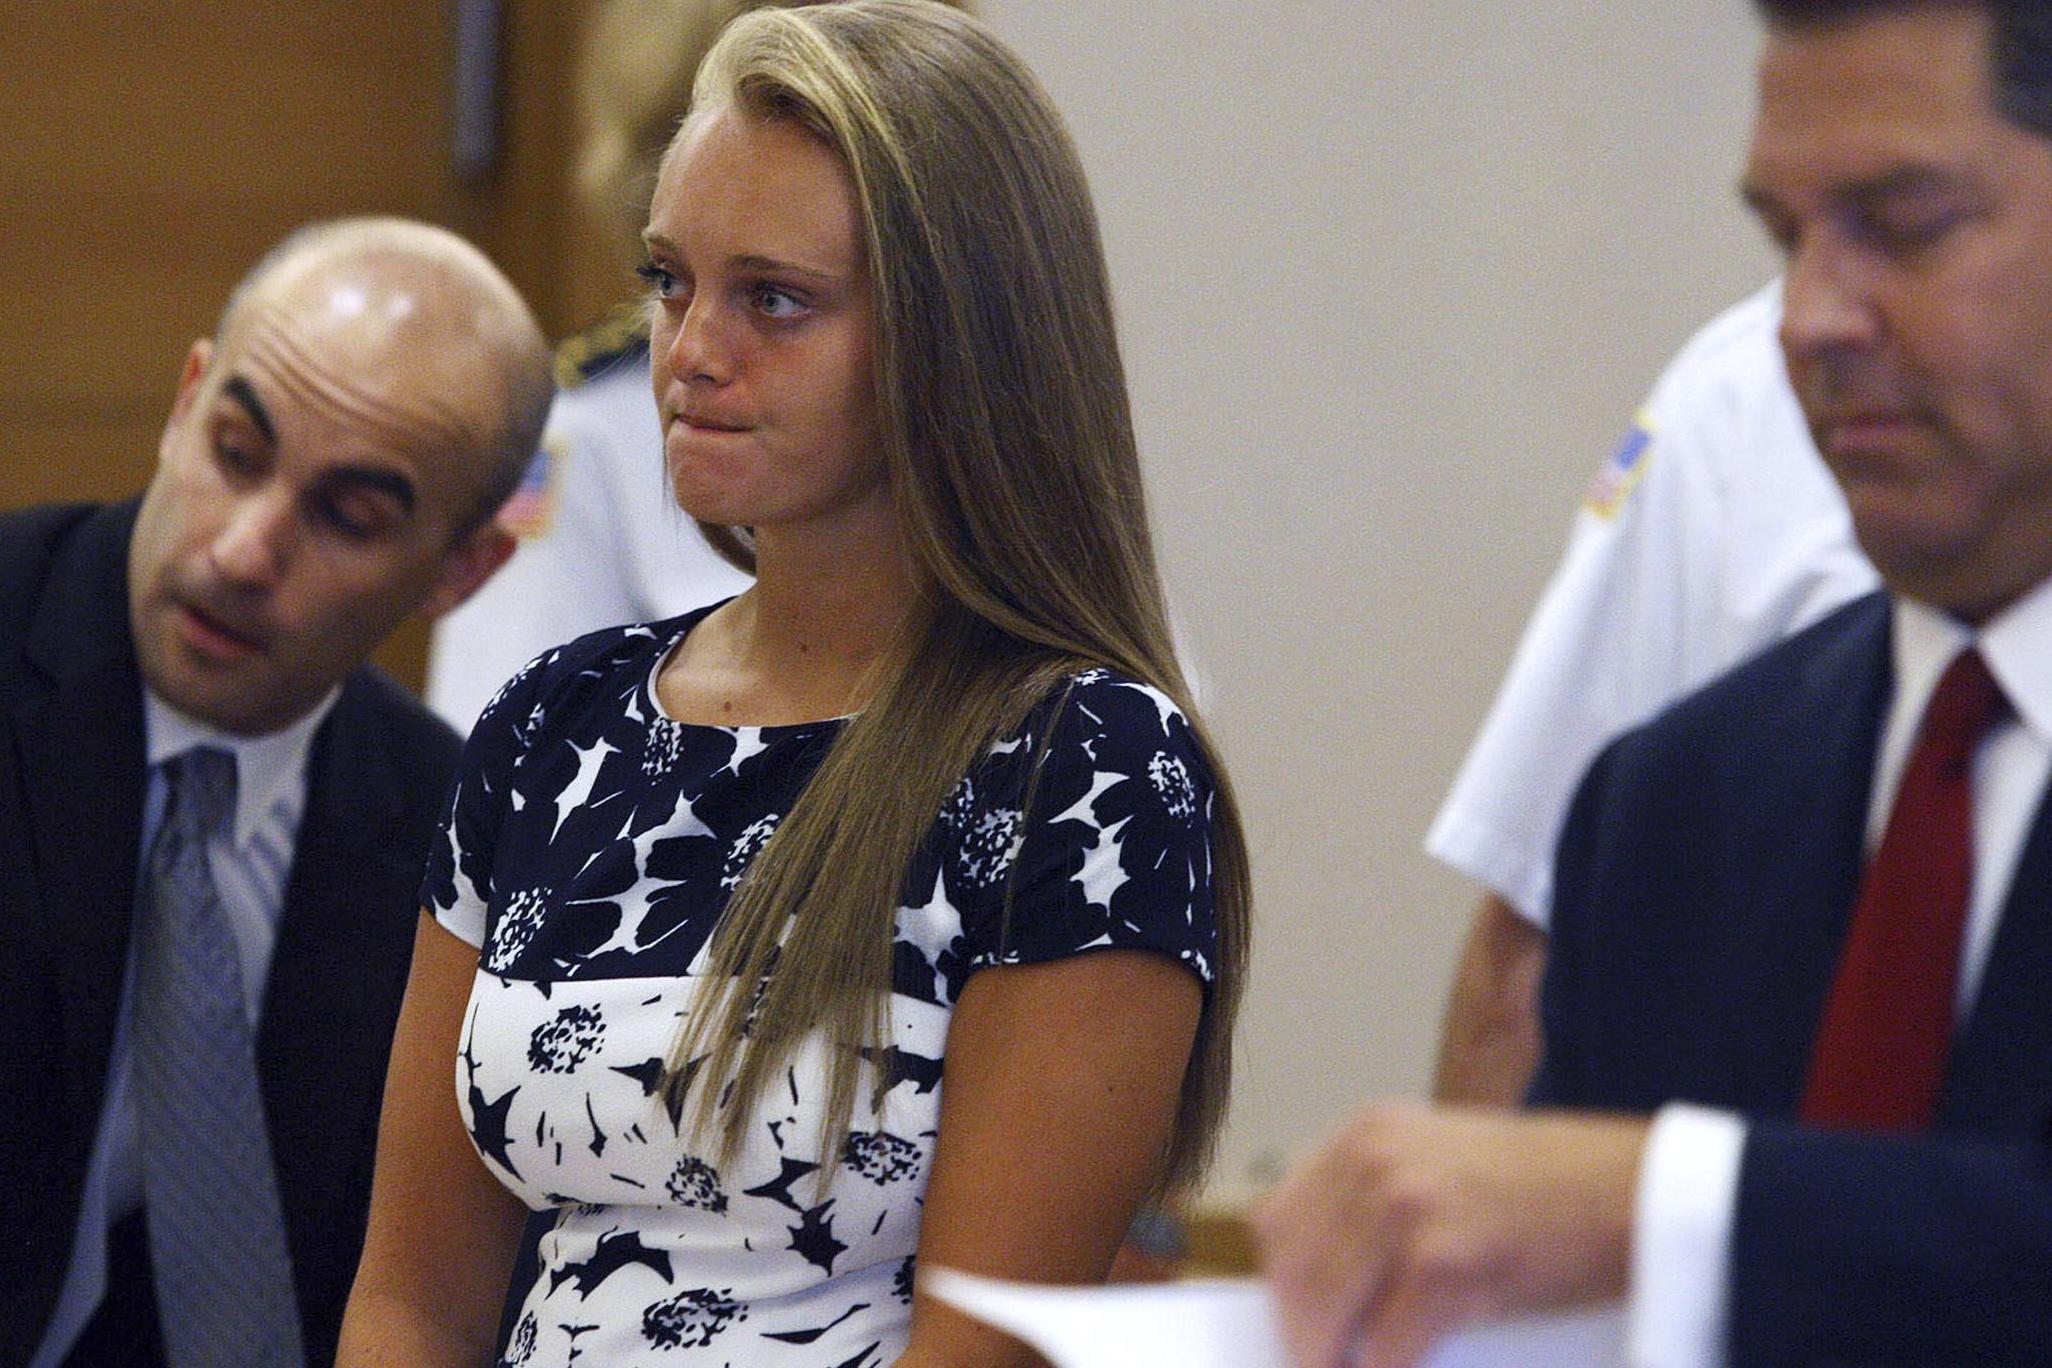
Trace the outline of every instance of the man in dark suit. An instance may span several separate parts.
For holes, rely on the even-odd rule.
[[[1537,1103],[1612,1110],[1515,1117],[1384,1105],[1358,1116],[1294,1173],[1256,1216],[1285,1331],[1305,1368],[1412,1362],[1456,1323],[1627,1296],[1633,1362],[1651,1365],[2042,1363],[2052,1342],[2052,823],[2045,799],[2052,762],[2052,6],[2041,0],[1759,0],[1769,25],[1744,194],[1788,258],[1782,343],[1793,385],[1887,593],[1853,603],[1613,744],[1584,779],[1559,848]]]
[[[138,502],[41,508],[0,516],[0,1119],[6,1211],[0,1222],[0,1361],[41,1366],[329,1362],[361,1241],[384,1067],[417,917],[417,880],[458,746],[454,734],[363,661],[401,617],[452,608],[510,552],[490,516],[530,456],[549,394],[546,348],[519,295],[476,249],[438,228],[377,218],[320,225],[287,239],[237,288],[216,335],[189,352],[151,484]],[[163,1014],[227,1011],[257,1116],[239,1129],[256,1148],[262,1232],[233,1228],[240,1171],[207,1178],[208,1140],[167,1155],[165,1116],[215,1093],[211,1055],[162,1063]],[[159,980],[194,985],[157,867],[200,753],[229,758],[213,827],[195,825],[181,879],[199,877],[221,953],[206,963],[235,1002],[156,1007]],[[198,1184],[199,1249],[174,1248],[175,1183]],[[274,1292],[272,1324],[232,1304],[246,1282]],[[168,1264],[198,1268],[202,1291],[165,1278]],[[248,1237],[254,1263],[229,1252]]]

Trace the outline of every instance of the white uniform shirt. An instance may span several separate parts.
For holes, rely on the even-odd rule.
[[[2052,583],[2047,582],[1991,621],[1978,634],[1931,608],[1898,599],[1894,609],[1893,660],[1895,686],[1883,731],[1865,832],[1869,852],[1878,846],[1923,712],[1944,670],[1958,653],[1976,642],[2014,711],[1989,731],[1976,753],[1973,770],[1973,872],[1955,1003],[1955,1017],[1964,1022],[1977,996],[2004,902],[2052,767]],[[1730,1243],[1745,1130],[1736,1115],[1674,1104],[1659,1112],[1642,1164],[1635,1222],[1631,1304],[1631,1361],[1642,1368],[1711,1368],[1724,1360]]]
[[[1877,585],[1878,577],[1854,543],[1846,506],[1817,455],[1788,382],[1777,340],[1781,297],[1777,282],[1713,320],[1682,349],[1658,381],[1637,424],[1602,470],[1575,524],[1565,555],[1528,626],[1494,705],[1426,839],[1427,853],[1487,885],[1542,926],[1550,910],[1553,854],[1568,803],[1587,766],[1608,740],[1763,648]]]
[[[675,502],[666,478],[659,419],[648,377],[645,349],[633,349],[601,374],[557,393],[544,433],[542,451],[506,522],[525,533],[512,559],[469,600],[439,621],[433,634],[426,702],[458,731],[467,733],[484,706],[514,672],[545,650],[605,626],[670,617],[742,591],[750,579],[718,556]]]

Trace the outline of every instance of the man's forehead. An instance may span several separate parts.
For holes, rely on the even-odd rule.
[[[357,339],[362,344],[397,344],[408,338],[454,332],[468,319],[450,286],[422,263],[396,263],[358,256],[286,263],[255,283],[232,315],[223,342],[230,342],[241,327],[262,323],[292,335]]]
[[[432,388],[428,375],[450,364],[431,349],[415,345],[384,328],[350,321],[346,309],[282,307],[274,301],[257,299],[240,316],[236,325],[220,341],[214,364],[223,392],[232,380],[267,405],[280,409],[309,403],[345,414],[360,410],[370,415],[388,405],[409,408],[409,395]]]
[[[422,310],[422,288],[419,283],[396,280],[360,271],[343,275],[319,278],[309,284],[298,304],[300,320],[307,326],[338,328],[372,327],[383,328],[402,326]]]
[[[341,299],[324,292],[313,314],[255,298],[209,364],[215,401],[245,415],[273,442],[318,466],[377,467],[404,473],[412,484],[450,488],[451,498],[463,504],[486,474],[504,396],[489,367],[472,349],[426,342],[418,336],[381,327],[351,327],[351,319],[389,305],[388,296],[352,301],[343,290]]]
[[[1758,102],[1746,175],[1747,188],[1772,189],[1777,182],[1825,179],[1854,186],[1941,168],[1972,152],[1977,136],[2001,124],[1992,97],[1987,16],[1973,7],[1936,5],[1879,11],[1875,15],[1829,25],[1771,29],[1760,62]]]

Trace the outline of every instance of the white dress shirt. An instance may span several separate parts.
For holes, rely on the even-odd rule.
[[[2048,581],[1990,621],[1979,632],[1928,606],[1897,598],[1893,616],[1893,693],[1881,740],[1865,832],[1870,855],[1881,839],[1919,722],[1941,675],[1960,652],[1976,643],[2013,709],[1981,742],[1973,766],[1973,873],[1955,1003],[1955,1019],[1964,1021],[1977,995],[2004,902],[2052,768],[2052,583]],[[1711,1368],[1724,1362],[1730,1244],[1746,1125],[1736,1114],[1673,1104],[1659,1112],[1643,1159],[1635,1223],[1631,1299],[1630,1360],[1643,1368]]]
[[[233,836],[209,841],[208,866],[240,947],[245,1009],[253,1027],[258,1021],[287,880],[306,801],[306,766],[313,735],[340,693],[334,691],[307,716],[277,732],[252,739],[226,734],[181,713],[147,691],[144,702],[148,781],[145,791],[141,851],[150,849],[168,801],[163,763],[203,744],[233,753],[238,774]],[[133,941],[121,991],[103,1106],[83,1188],[70,1262],[53,1316],[29,1368],[57,1368],[97,1308],[106,1288],[108,1229],[142,1205],[141,1157],[132,1087],[131,1025],[134,958]],[[138,861],[138,893],[145,863]]]

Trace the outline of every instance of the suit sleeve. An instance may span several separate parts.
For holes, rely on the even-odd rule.
[[[2052,1157],[2044,1147],[1826,1133],[1781,1123],[1757,1123],[1749,1132],[1742,1166],[1732,1254],[1731,1361],[1739,1366],[1807,1363],[2042,1365],[2052,1351]]]
[[[1581,1059],[1584,1046],[1582,1024],[1587,1008],[1591,931],[1597,915],[1612,792],[1618,784],[1619,756],[1629,737],[1614,741],[1600,753],[1580,783],[1569,806],[1555,860],[1553,918],[1546,971],[1541,990],[1541,1020],[1544,1042],[1540,1064],[1526,1098],[1530,1106],[1569,1106],[1589,1104]]]

